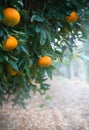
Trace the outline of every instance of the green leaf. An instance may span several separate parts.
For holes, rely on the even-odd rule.
[[[9,59],[9,57],[5,55],[5,57],[4,57],[7,62]]]
[[[23,51],[24,52],[28,55],[29,55],[29,52],[27,47],[25,46],[21,46],[21,48]]]
[[[50,100],[52,98],[50,96],[46,96],[45,98],[46,100]]]
[[[46,31],[47,37],[50,42],[52,41],[51,33],[47,30]]]
[[[52,71],[49,67],[48,69],[46,69],[47,74],[50,79],[52,80]]]
[[[47,36],[46,35],[46,31],[41,29],[41,33],[40,40],[40,44],[43,45],[45,44]]]
[[[27,64],[26,63],[24,68],[28,77],[30,78],[30,70]]]
[[[39,33],[41,30],[39,26],[36,26],[36,33]]]
[[[16,0],[14,1],[14,0],[10,2],[12,3],[10,3],[13,7],[18,8],[18,9],[23,7],[23,3],[22,0]]]
[[[0,36],[1,38],[4,34],[4,31],[0,28]]]
[[[40,22],[44,22],[44,17],[40,16],[41,15],[36,15],[34,14],[31,18],[31,22],[35,21]]]
[[[16,2],[18,3],[18,4],[23,7],[23,2],[20,0]]]
[[[30,58],[29,60],[29,68],[32,67],[33,63],[33,62]]]
[[[3,93],[7,93],[6,92],[0,85],[0,91],[2,91]]]
[[[46,83],[42,83],[44,84],[41,84],[41,89],[46,91],[47,90],[48,90],[50,85]]]
[[[1,7],[0,12],[0,22],[3,18],[3,9]]]
[[[34,94],[35,94],[37,90],[37,86],[35,84],[31,84],[31,88]]]
[[[18,70],[18,66],[17,65],[14,61],[10,60],[7,62],[12,65],[12,67],[16,70]]]

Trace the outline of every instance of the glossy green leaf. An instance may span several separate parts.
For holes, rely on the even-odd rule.
[[[44,22],[44,18],[42,16],[38,15],[36,15],[34,14],[31,18],[31,22],[35,21],[40,22]]]
[[[45,30],[41,30],[40,43],[42,45],[44,45],[45,44],[47,39],[45,38],[47,38],[46,33],[46,31]]]
[[[16,70],[18,70],[18,66],[17,66],[16,62],[15,62],[11,60],[9,60],[8,63],[12,65],[12,67]]]

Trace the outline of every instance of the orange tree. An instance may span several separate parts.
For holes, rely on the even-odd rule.
[[[49,89],[49,85],[45,82],[47,80],[47,76],[52,79],[52,71],[55,67],[54,64],[56,60],[60,58],[60,62],[62,62],[64,55],[65,57],[66,51],[70,51],[71,55],[73,54],[73,49],[76,48],[76,38],[80,40],[84,37],[83,26],[81,20],[83,17],[83,11],[84,13],[83,7],[87,4],[85,0],[0,0],[0,104],[1,104],[5,101],[6,101],[12,96],[12,100],[16,103],[23,103],[26,98],[30,97],[30,91],[37,92],[43,94]],[[81,31],[81,36],[80,34]]]

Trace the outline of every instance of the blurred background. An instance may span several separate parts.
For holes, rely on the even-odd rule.
[[[73,53],[75,54],[71,55],[69,51],[67,51],[63,60],[63,64],[62,61],[61,63],[59,58],[55,63],[56,68],[53,73],[55,76],[59,75],[65,77],[69,79],[75,80],[79,80],[83,81],[87,83],[89,83],[89,42],[88,40],[83,42],[79,41],[76,41],[76,42],[78,46],[74,51]]]

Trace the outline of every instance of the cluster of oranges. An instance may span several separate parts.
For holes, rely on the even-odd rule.
[[[52,61],[51,57],[47,56],[44,56],[38,59],[38,63],[39,67],[46,68],[46,67],[50,67],[52,65]],[[20,73],[22,72],[15,70],[9,63],[7,66],[7,70],[8,74],[10,74],[12,76],[20,75],[21,76],[25,76],[27,74],[24,73]]]
[[[45,56],[41,57],[38,61],[38,64],[39,66],[44,68],[45,67],[50,67],[52,63],[52,61],[51,57],[47,56]],[[72,11],[70,15],[66,16],[65,18],[67,22],[76,22],[78,20],[78,16],[76,12],[74,11]]]
[[[4,18],[3,16],[2,23],[7,26],[12,27],[20,23],[21,16],[20,15],[20,14],[17,9],[13,8],[7,8],[3,10]],[[3,47],[4,50],[9,51],[15,49],[18,45],[18,40],[13,36],[10,35],[8,36],[6,41],[2,41]],[[52,64],[52,58],[48,56],[43,56],[38,59],[38,63],[39,67],[43,67],[42,68],[46,67],[50,67]],[[65,18],[67,22],[73,22],[77,21],[78,17],[77,13],[74,11],[69,15],[65,17]],[[16,74],[20,74],[18,71],[14,70],[12,66],[10,65],[8,65],[7,68],[8,73],[13,76],[18,75]]]
[[[12,27],[18,24],[19,24],[20,20],[20,14],[16,9],[12,8],[6,8],[5,10],[4,8],[3,15],[4,13],[4,18],[2,19],[2,23],[7,26]],[[15,37],[10,35],[10,37],[9,35],[6,41],[2,41],[3,47],[4,50],[9,51],[13,50],[14,49],[18,46],[18,41]],[[51,57],[47,56],[44,56],[38,59],[38,65],[41,67],[47,67],[51,66],[52,62],[52,61]],[[20,75],[26,75],[22,73],[21,73],[13,68],[9,63],[7,66],[7,71],[11,76]]]
[[[2,22],[4,25],[9,26],[11,27],[16,25],[19,24],[20,20],[20,14],[16,9],[12,8],[7,8],[3,10],[4,18],[3,16]],[[13,36],[10,35],[6,38],[8,39],[4,42],[5,41],[2,41],[3,45],[3,49],[5,50],[9,50],[7,51],[12,50],[16,48],[18,44],[18,40]]]

